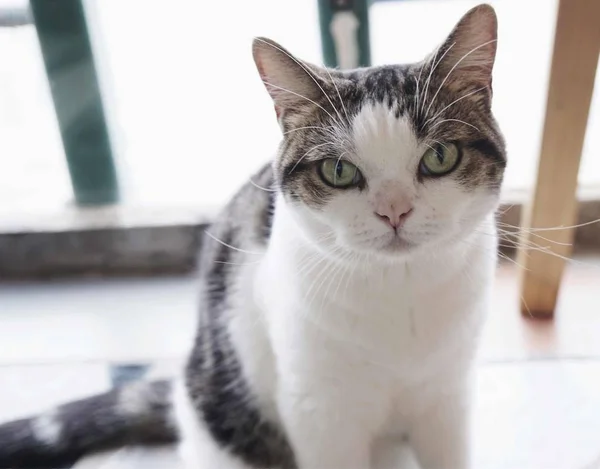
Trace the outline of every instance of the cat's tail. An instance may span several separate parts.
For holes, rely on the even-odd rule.
[[[84,455],[92,452],[135,444],[152,445],[174,443],[178,438],[172,410],[172,383],[168,381],[141,382],[132,383],[103,394],[62,405],[47,413],[31,418],[19,420],[0,425],[0,468],[31,469],[29,468],[58,467],[71,464]]]

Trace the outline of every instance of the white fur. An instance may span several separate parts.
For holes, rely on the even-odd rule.
[[[321,212],[278,200],[270,244],[260,263],[242,267],[236,297],[231,299],[233,310],[230,330],[248,381],[268,415],[283,425],[293,446],[300,469],[371,469],[375,460],[389,468],[389,455],[407,437],[423,469],[464,469],[469,467],[468,432],[471,364],[484,315],[495,263],[495,239],[491,214],[498,198],[484,189],[469,193],[449,177],[421,183],[415,177],[419,160],[427,147],[418,143],[407,120],[394,118],[383,106],[365,107],[354,122],[352,158],[369,182],[366,191],[340,191]],[[223,453],[211,440],[180,387],[176,394],[177,414],[184,438],[184,455],[194,469],[244,468],[242,464]],[[388,187],[402,188],[392,196],[407,198],[414,209],[400,233],[411,247],[393,250],[394,232],[373,214],[374,201]]]
[[[144,382],[136,382],[129,384],[122,389],[119,396],[119,411],[124,414],[135,415],[145,414],[148,410],[150,405],[148,401],[147,390],[146,391],[147,384]]]
[[[52,448],[55,445],[60,442],[60,438],[62,431],[62,424],[57,413],[53,411],[41,415],[32,421],[32,429],[37,440]]]

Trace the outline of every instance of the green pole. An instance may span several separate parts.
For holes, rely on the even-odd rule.
[[[335,67],[339,66],[339,60],[337,56],[334,37],[332,36],[331,27],[332,21],[337,13],[344,13],[351,12],[358,21],[358,27],[355,40],[356,38],[358,49],[358,62],[355,66],[364,67],[371,65],[369,30],[369,0],[318,0],[322,48],[323,58],[326,65],[330,67]]]
[[[29,0],[37,32],[63,143],[76,202],[81,205],[97,205],[113,203],[119,199],[117,176],[105,114],[82,0]]]

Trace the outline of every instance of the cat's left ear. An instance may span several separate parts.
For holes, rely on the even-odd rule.
[[[276,115],[279,119],[287,110],[305,105],[313,105],[324,93],[323,89],[324,85],[319,75],[319,68],[313,65],[296,58],[276,42],[266,38],[255,38],[253,44],[253,56],[260,76],[275,105]]]
[[[436,68],[436,73],[443,74],[442,79],[447,75],[449,80],[457,80],[469,82],[481,86],[489,87],[491,92],[492,72],[496,54],[497,34],[497,19],[494,9],[490,5],[482,4],[468,11],[458,23],[444,43],[432,59],[434,63],[439,62]]]

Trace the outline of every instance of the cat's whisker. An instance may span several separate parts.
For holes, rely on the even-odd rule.
[[[301,260],[301,265],[297,273],[298,277],[305,277],[305,274],[309,274],[313,267],[315,262],[319,259],[320,255],[316,252],[311,252],[304,256]]]
[[[332,134],[335,132],[331,129],[335,129],[335,127],[333,126],[303,126],[297,128],[291,129],[282,133],[282,135],[286,135],[297,131],[311,129],[319,130],[323,130]]]
[[[332,237],[336,234],[334,230],[331,229],[323,233],[316,238],[314,239],[320,241]]]
[[[344,270],[342,274],[343,275],[340,275],[336,289],[334,293],[334,298],[337,298],[338,293],[343,280],[349,270],[350,266],[350,264],[354,256],[353,252],[349,252],[347,258],[347,262],[344,262]]]
[[[445,56],[453,47],[456,43],[452,43],[445,51],[437,62],[435,62],[435,56],[434,58],[434,62],[431,67],[429,75],[425,85],[425,94],[421,106],[419,113],[421,113],[425,105],[427,98],[430,81],[434,71],[441,62]],[[426,118],[429,107],[425,114]],[[436,52],[436,57],[439,50],[439,48]]]
[[[310,265],[306,269],[306,264],[302,266],[298,272],[298,276],[304,276],[304,277],[308,274],[312,273],[314,265],[310,264],[307,260],[306,262]],[[326,258],[320,254],[317,250],[308,252],[308,259],[316,259],[320,261],[326,260]],[[332,246],[332,252],[335,252],[340,248],[337,246]]]
[[[339,164],[342,159],[343,156],[349,152],[345,151],[341,153],[338,158],[337,161],[336,165]],[[337,172],[336,175],[334,177],[334,181],[337,181]]]
[[[305,100],[313,104],[319,108],[324,112],[335,122],[337,122],[337,119],[323,107],[319,104],[307,97],[295,92],[276,85],[263,80],[263,82],[266,86],[270,87],[289,93]]]
[[[334,276],[338,276],[338,282],[333,297],[336,302],[338,298],[338,292],[342,282],[345,277],[350,270],[350,268],[353,264],[353,259],[355,258],[355,254],[351,251],[346,251],[342,253],[339,262],[340,266]]]
[[[586,262],[580,261],[557,253],[553,251],[549,248],[530,246],[520,246],[521,249],[526,250],[534,251],[544,253],[570,263],[574,263],[580,265],[593,268],[594,269],[600,269],[600,266]]]
[[[316,149],[327,145],[334,145],[337,143],[329,141],[324,143],[320,144],[314,146],[305,153],[302,156],[294,165],[289,172],[291,175],[294,171],[307,155]]]
[[[416,89],[414,99],[414,119],[418,118],[419,103],[421,90],[420,89],[420,81],[423,70],[425,67],[425,62],[420,65],[418,76],[416,80]]]
[[[348,295],[348,289],[350,281],[352,278],[356,270],[357,266],[361,264],[361,258],[365,257],[361,254],[355,254],[354,257],[354,262],[350,264],[352,266],[347,277],[344,289],[344,295]]]
[[[509,262],[526,271],[529,271],[529,269],[524,266],[517,261],[508,256],[501,252],[498,252],[497,255],[502,259]]]
[[[520,249],[525,253],[528,251],[540,252],[562,260],[568,263],[573,263],[595,269],[600,269],[598,265],[574,259],[557,253],[553,251],[551,246],[542,246],[530,240],[518,239],[513,239],[505,237],[502,233],[494,234],[476,230],[477,233],[490,236],[498,236],[498,240],[511,244],[503,246],[499,244],[500,246],[510,248]],[[523,265],[519,266],[527,270]],[[511,261],[515,261],[512,258]]]
[[[321,305],[320,310],[323,311],[324,309],[323,307],[326,299],[329,297],[330,290],[336,277],[336,276],[340,274],[344,266],[344,259],[347,257],[348,253],[343,253],[340,261],[338,265],[335,265],[335,262],[332,262],[334,265],[332,272],[329,276],[329,281],[327,287],[321,300]],[[335,301],[335,296],[334,299]]]
[[[542,246],[532,242],[528,244],[523,242],[522,240],[516,240],[506,237],[502,235],[498,235],[498,242],[499,240],[498,246],[507,248],[516,249],[520,248],[524,251],[529,250],[542,250],[550,254],[553,254],[553,252],[549,246]]]
[[[516,205],[514,204],[510,204],[508,207],[503,210],[498,212],[498,215],[503,215],[505,214]],[[500,222],[500,220],[497,220],[497,222]]]
[[[301,282],[309,281],[313,272],[316,272],[315,276],[313,277],[309,287],[305,292],[303,296],[303,302],[305,302],[308,297],[309,293],[311,292],[319,278],[319,272],[318,267],[324,262],[324,258],[321,256],[314,256],[308,261],[306,263],[304,267],[303,272],[300,278]],[[305,311],[303,308],[303,315],[307,313]]]
[[[561,246],[571,246],[573,243],[563,242],[552,240],[536,233],[529,231],[525,229],[520,229],[517,231],[508,230],[504,229],[499,225],[497,228],[499,232],[506,236],[514,237],[519,239],[522,238],[523,234],[528,234],[535,237],[554,244]]]
[[[558,231],[578,228],[600,223],[600,218],[586,222],[574,225],[566,226],[561,225],[556,227],[529,228],[527,230],[531,232]],[[525,230],[525,228],[521,228],[516,226],[504,223],[504,226],[517,229],[518,230]]]
[[[323,67],[329,76],[330,80],[334,87],[337,93],[339,99],[346,118],[347,123],[350,123],[350,119],[346,108],[340,93],[339,89],[328,68],[327,67]]]
[[[472,49],[460,58],[454,65],[450,70],[441,83],[437,91],[430,102],[425,115],[427,116],[436,98],[449,77],[455,69],[459,66],[462,61],[474,52],[488,45],[497,41],[495,38],[491,40],[486,42]]]
[[[329,96],[315,77],[313,73],[307,69],[305,65],[285,50],[271,43],[260,38],[255,39],[268,45],[282,53],[295,62],[313,81],[321,91],[325,97],[329,102],[340,118],[341,116],[338,110],[337,110]],[[332,117],[329,113],[327,114],[335,121],[337,120]],[[318,106],[326,112],[321,106]]]
[[[469,123],[459,119],[443,119],[438,121],[437,121],[428,129],[430,130],[434,129],[434,128],[443,123],[450,122],[456,122],[461,123],[470,127],[471,127],[479,132],[480,132],[479,128]]]
[[[318,293],[321,289],[324,283],[321,279],[323,275],[324,276],[328,273],[334,264],[331,260],[326,258],[327,257],[322,256],[321,260],[318,264],[320,265],[323,260],[325,263],[324,268],[316,274],[314,279],[309,288],[306,292],[304,296],[304,301],[307,302],[306,307],[307,314],[311,309],[314,300]],[[317,286],[317,290],[313,289]]]
[[[304,278],[312,272],[314,267],[314,262],[322,258],[321,254],[317,251],[310,251],[304,254],[300,260],[300,267],[297,272],[297,277]]]
[[[320,273],[323,276],[331,276],[327,274],[331,271],[335,272],[340,264],[343,264],[343,261],[348,254],[346,250],[340,246],[335,245],[330,251],[334,258],[326,258],[326,264],[324,268]],[[324,280],[319,286],[313,297],[317,295],[321,288],[325,284]],[[315,279],[318,280],[318,274]]]
[[[265,254],[263,253],[250,251],[233,246],[221,240],[212,234],[207,230],[205,230],[204,233],[211,238],[220,244],[233,250],[236,251],[252,255],[257,255],[261,256]]]
[[[423,142],[423,144],[433,151],[436,152],[438,151],[433,147],[427,143],[425,142]]]
[[[336,289],[334,293],[334,298],[337,300],[340,287],[344,280],[348,275],[351,271],[351,268],[354,262],[355,254],[350,251],[347,255],[345,260],[342,274],[339,276],[338,283]],[[348,320],[348,316],[344,315],[343,319],[348,330],[350,329],[350,323]],[[347,294],[347,289],[343,294],[344,298]]]
[[[520,295],[520,299],[521,299],[523,305],[524,305],[529,317],[532,319],[534,318],[534,317],[523,295]]]
[[[427,120],[423,125],[423,127],[427,127],[428,123],[434,120],[441,115],[441,114],[452,106],[464,99],[472,95],[487,89],[487,87],[482,87],[468,93],[458,98],[443,108],[436,114],[432,117]]]
[[[500,228],[496,227],[495,232],[491,233],[486,232],[479,230],[475,230],[475,232],[483,235],[495,237],[504,242],[513,243],[509,246],[504,247],[517,247],[524,243],[527,247],[527,245],[532,245],[539,248],[544,248],[531,240],[526,241],[519,237],[519,233],[509,232],[504,231]],[[546,240],[550,242],[552,240]]]
[[[498,256],[499,257],[508,261],[523,269],[528,270],[515,260],[501,252],[496,248],[490,249],[469,241],[462,239],[458,241],[475,249],[486,252],[492,255],[495,260]]]
[[[278,192],[279,189],[274,187],[268,188],[262,186],[256,183],[251,179],[253,178],[249,178],[249,182],[255,187],[264,191],[269,192]]]
[[[437,140],[433,139],[431,139],[432,142],[436,144],[441,146],[448,151],[449,151],[449,148],[443,143]]]

